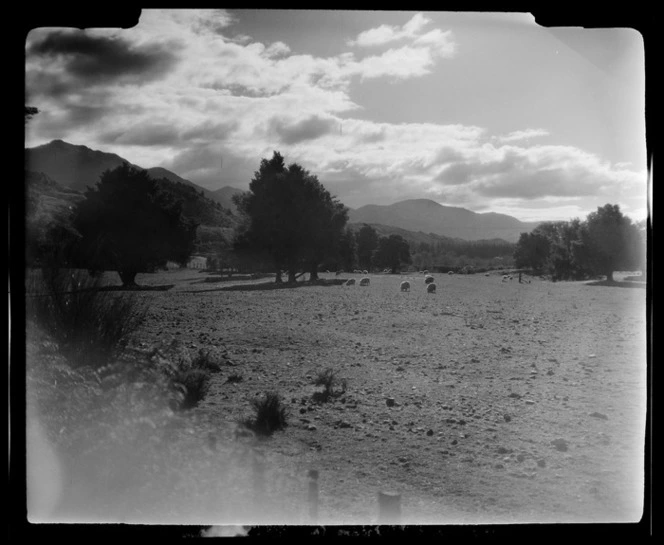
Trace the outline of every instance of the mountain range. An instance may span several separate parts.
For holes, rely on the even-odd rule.
[[[521,233],[531,231],[540,223],[536,222],[523,222],[509,215],[494,213],[477,213],[463,208],[446,206],[429,199],[414,199],[397,202],[391,205],[368,205],[349,211],[349,221],[355,223],[379,224],[392,226],[411,231],[462,239],[471,241],[493,239],[501,239],[511,242],[517,242]]]
[[[459,207],[444,206],[430,199],[411,199],[388,205],[368,205],[355,209],[349,209],[349,222],[353,228],[365,223],[393,229],[401,229],[409,232],[475,241],[480,240],[500,239],[510,242],[518,241],[520,234],[534,229],[539,223],[533,222],[523,222],[509,215],[493,213],[478,213]],[[43,173],[64,187],[73,190],[83,192],[87,186],[94,186],[104,171],[115,168],[125,162],[132,164],[116,154],[91,149],[82,145],[74,145],[58,139],[50,143],[25,150],[25,171]],[[228,185],[216,190],[206,189],[162,167],[152,167],[146,169],[150,176],[158,180],[167,180],[175,185],[182,184],[190,188],[187,194],[197,194],[229,210],[232,216],[237,211],[231,197],[244,191]],[[199,202],[192,209],[199,210],[203,203]]]
[[[77,191],[84,192],[86,187],[95,185],[104,171],[118,167],[125,162],[137,168],[145,168],[134,164],[115,154],[91,149],[83,145],[75,145],[59,140],[54,140],[50,143],[25,150],[25,171],[42,172],[63,186]],[[154,167],[145,169],[153,179],[165,179],[170,181],[184,184],[202,192],[205,197],[219,204],[223,207],[234,211],[235,207],[231,200],[233,195],[237,193],[242,193],[242,190],[229,186],[213,191],[202,187],[162,167]]]

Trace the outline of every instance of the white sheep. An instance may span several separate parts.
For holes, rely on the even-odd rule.
[[[508,275],[503,275],[502,280],[502,282],[504,282],[508,280]]]
[[[369,286],[370,282],[370,279],[367,277],[365,277],[360,280],[360,286]]]
[[[345,284],[346,286],[350,286],[355,285],[355,279],[348,279]]]
[[[402,282],[401,283],[400,288],[402,292],[405,291],[409,291],[410,289],[410,282],[408,281],[404,281]]]
[[[430,275],[426,275],[428,276],[425,276],[425,284],[430,284],[434,282],[434,277]]]
[[[436,284],[434,283],[429,283],[427,286],[427,293],[435,293],[436,291]]]
[[[362,272],[361,270],[361,274],[367,275],[368,273],[368,271],[367,270],[363,270]]]
[[[454,271],[450,270],[449,272],[448,270],[448,275],[453,275],[454,273]]]
[[[424,270],[423,272],[422,270],[422,274],[426,275],[425,276],[429,274],[429,271],[428,270]]]

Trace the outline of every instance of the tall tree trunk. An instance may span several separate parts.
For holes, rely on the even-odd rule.
[[[609,282],[614,282],[613,273],[613,271],[612,270],[608,270],[606,276],[606,280]]]
[[[118,273],[122,282],[123,287],[134,287],[137,285],[135,279],[137,272],[132,270],[119,270]]]
[[[315,262],[311,264],[310,277],[310,281],[314,281],[319,280],[318,273],[318,263]]]
[[[288,283],[295,283],[296,281],[296,271],[293,269],[289,269],[288,274]]]

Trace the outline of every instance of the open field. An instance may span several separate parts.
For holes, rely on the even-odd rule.
[[[637,522],[643,514],[644,444],[646,417],[646,291],[574,282],[552,283],[533,277],[531,283],[501,282],[501,275],[436,275],[437,293],[427,294],[422,275],[371,275],[371,286],[311,285],[282,289],[260,289],[269,280],[209,282],[207,274],[187,269],[137,277],[141,285],[174,285],[170,290],[135,292],[151,304],[147,321],[134,338],[145,347],[160,344],[194,352],[201,348],[223,357],[224,367],[214,375],[211,390],[201,405],[190,413],[200,427],[181,431],[173,436],[184,451],[190,479],[174,484],[151,482],[131,497],[134,516],[159,520],[154,496],[161,495],[164,517],[171,522],[261,524],[310,524],[307,494],[309,469],[319,471],[317,524],[377,524],[377,492],[381,491],[401,494],[402,524],[491,524],[541,522]],[[267,391],[277,392],[288,407],[288,427],[266,439],[234,436],[235,422],[250,413],[250,399]],[[328,367],[347,382],[346,392],[323,402],[315,400],[314,378]],[[195,490],[192,502],[167,504],[167,487]],[[182,457],[164,455],[164,464],[182,464]],[[399,292],[402,279],[411,280],[411,292]],[[329,281],[361,276],[322,274]]]

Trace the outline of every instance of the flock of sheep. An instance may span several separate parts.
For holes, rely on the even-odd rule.
[[[430,274],[428,270],[419,271],[419,274],[424,274],[424,283],[426,287],[427,293],[436,293],[437,286],[436,286],[434,277]],[[354,270],[353,274],[360,274],[364,275],[359,281],[359,286],[370,286],[370,279],[367,275],[369,271],[363,270]],[[405,280],[400,283],[400,292],[409,292],[411,287],[411,281]],[[352,286],[356,285],[356,280],[352,278],[345,282],[345,286]],[[512,275],[503,275],[502,282],[514,280]],[[447,275],[453,275],[454,271],[449,271]],[[337,275],[341,274],[344,271],[337,271]],[[489,277],[489,272],[484,275]],[[390,272],[387,268],[384,272]]]
[[[426,270],[421,272],[424,276],[424,280],[426,287],[428,293],[436,293],[436,286],[434,277]],[[409,292],[411,287],[411,282],[406,280],[401,282],[400,287],[400,291],[405,292]],[[370,286],[370,279],[367,275],[359,280],[359,286]],[[345,283],[346,286],[354,286],[356,283],[356,279],[350,278]],[[354,270],[353,273],[368,274],[368,271]],[[385,272],[390,272],[387,268]]]

